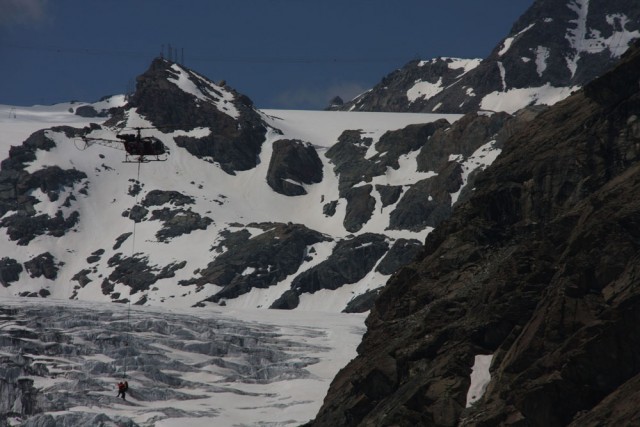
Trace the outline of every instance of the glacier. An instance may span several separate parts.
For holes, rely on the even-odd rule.
[[[113,425],[142,426],[275,426],[298,425],[311,419],[317,411],[333,377],[355,354],[356,345],[364,331],[364,315],[274,310],[241,310],[222,307],[203,309],[177,309],[36,298],[3,298],[0,302],[0,413],[8,414],[0,425],[33,427],[70,425],[77,426]],[[116,383],[127,379],[130,388],[125,400],[116,397]]]

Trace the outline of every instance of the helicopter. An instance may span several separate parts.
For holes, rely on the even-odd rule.
[[[113,145],[116,143],[122,144],[126,154],[124,163],[146,163],[154,161],[166,161],[169,151],[165,146],[158,138],[151,136],[141,136],[141,131],[148,128],[137,127],[131,129],[136,130],[133,134],[129,133],[119,134],[116,135],[117,140],[104,138],[83,136],[82,139],[86,144],[86,146],[96,143],[114,148],[121,148]]]

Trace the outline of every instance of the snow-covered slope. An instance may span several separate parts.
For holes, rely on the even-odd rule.
[[[456,115],[258,110],[249,125],[243,121],[250,104],[236,105],[241,96],[221,87],[211,85],[174,64],[167,64],[174,81],[156,76],[152,82],[173,102],[221,112],[215,124],[195,116],[196,126],[158,127],[158,112],[139,113],[147,101],[139,94],[135,101],[116,96],[97,103],[26,107],[0,106],[0,294],[0,417],[10,425],[30,427],[46,425],[210,426],[300,425],[316,415],[333,375],[353,357],[364,328],[362,314],[339,314],[350,302],[357,301],[356,311],[366,311],[377,291],[400,264],[422,247],[422,240],[458,199],[473,172],[484,168],[499,152],[499,129],[507,115],[460,116]],[[217,127],[226,117],[234,121],[232,129],[263,126],[264,134],[254,166],[243,170],[242,155],[220,158],[214,147],[227,130]],[[116,136],[135,131],[138,126],[142,135],[159,138],[170,152],[162,162],[123,163],[127,156]],[[276,160],[282,141],[299,141],[288,146],[297,156],[311,148],[320,162],[321,180],[309,183],[281,156],[282,166]],[[305,192],[294,196],[273,188],[270,177],[283,178]],[[369,217],[356,215],[361,190],[369,187],[363,200],[373,201]],[[116,397],[116,383],[126,376],[131,388],[126,403]],[[266,310],[277,301],[297,311]],[[236,149],[246,140],[242,134],[231,142]],[[212,90],[202,97],[195,83]],[[207,140],[206,153],[192,148]]]
[[[94,104],[75,103],[28,107],[0,106],[0,343],[0,425],[33,427],[45,425],[210,426],[299,425],[315,416],[332,376],[353,357],[363,331],[364,315],[336,313],[367,311],[387,278],[421,249],[423,240],[468,188],[474,173],[490,164],[500,151],[502,128],[517,126],[518,119],[499,114],[459,115],[255,110],[247,98],[176,64],[157,60],[143,77],[133,98],[111,97]],[[136,162],[137,156],[125,152],[118,136],[137,133],[160,140],[167,151],[158,161]],[[126,402],[116,398],[116,382],[126,378],[131,388]],[[265,310],[269,308],[297,308],[295,311]]]
[[[357,296],[368,295],[368,302],[351,311],[367,310],[376,289],[382,287],[390,275],[419,250],[426,235],[447,215],[473,171],[486,167],[500,150],[495,136],[506,116],[474,116],[457,123],[461,115],[255,110],[249,99],[227,87],[215,85],[193,71],[164,60],[157,60],[139,80],[137,92],[128,100],[114,96],[94,105],[66,104],[25,108],[2,106],[0,144],[0,234],[0,296],[32,296],[187,307],[213,303],[242,308],[290,308],[341,311]],[[162,162],[135,163],[137,157],[125,154],[117,136],[140,131],[142,137],[156,137],[169,151]]]

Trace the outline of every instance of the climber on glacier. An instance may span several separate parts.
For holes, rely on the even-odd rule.
[[[118,393],[117,397],[122,397],[123,400],[126,400],[125,397],[126,392],[128,387],[126,386],[124,382],[119,382],[118,385]]]

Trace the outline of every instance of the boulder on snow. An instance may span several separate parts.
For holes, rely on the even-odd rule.
[[[3,257],[0,261],[0,282],[4,287],[8,287],[11,283],[19,280],[20,274],[23,270],[22,266],[19,262],[14,259],[7,257]]]
[[[281,139],[273,143],[273,152],[271,157],[267,174],[267,183],[273,190],[281,194],[289,196],[295,196],[308,194],[301,184],[312,184],[321,182],[323,177],[323,165],[313,145],[297,140],[289,140]]]
[[[25,268],[31,278],[37,278],[43,276],[47,279],[52,280],[56,279],[59,268],[59,263],[57,263],[53,255],[48,252],[39,255],[24,263]]]

